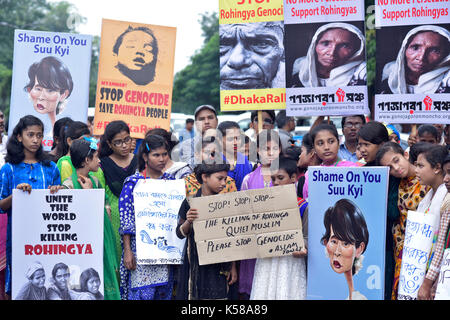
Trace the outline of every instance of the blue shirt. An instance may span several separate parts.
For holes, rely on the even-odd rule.
[[[338,157],[342,160],[344,160],[354,162],[358,162],[358,159],[356,155],[356,151],[355,153],[351,153],[347,148],[345,145],[345,143],[342,143],[339,148],[338,153]]]
[[[252,172],[252,166],[248,160],[248,158],[243,154],[238,152],[237,154],[237,158],[235,168],[232,170],[228,171],[228,176],[234,179],[238,191],[242,190],[241,189],[241,186],[244,178],[248,173]],[[226,162],[226,159],[224,155],[223,158]]]
[[[49,186],[61,184],[60,173],[55,162],[50,162],[48,166],[42,164],[41,162],[30,164],[21,162],[23,163],[15,164],[7,163],[3,165],[0,171],[0,199],[2,200],[10,196],[15,188],[22,183],[27,183],[31,186],[32,190],[37,189],[47,189]],[[12,212],[12,207],[6,211],[8,218],[6,248],[7,265],[10,267],[12,259],[11,252],[11,226],[12,220],[11,216]],[[7,283],[6,292],[9,292],[10,278],[5,280]],[[0,210],[0,213],[5,213],[4,211]]]

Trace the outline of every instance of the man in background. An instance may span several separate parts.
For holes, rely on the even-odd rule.
[[[179,137],[179,141],[180,143],[185,140],[188,140],[194,137],[194,119],[190,118],[187,118],[185,123],[185,127],[180,133]]]
[[[292,133],[295,129],[295,118],[291,116],[289,118],[286,114],[286,110],[280,110],[276,117],[276,122],[278,129],[279,135],[281,142],[282,146],[282,150],[284,150],[290,146],[293,145],[293,137]]]

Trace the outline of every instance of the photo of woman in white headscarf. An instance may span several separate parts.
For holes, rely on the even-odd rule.
[[[450,93],[450,33],[448,29],[448,25],[444,25],[447,29],[437,25],[424,25],[413,28],[409,31],[403,39],[395,60],[385,64],[381,75],[381,83],[378,90],[379,94],[401,94],[414,93],[418,94],[443,93]]]
[[[47,299],[45,283],[46,278],[45,274],[45,270],[40,262],[33,262],[28,268],[26,273],[26,277],[28,281],[20,290],[16,296],[14,300],[45,300]]]
[[[292,77],[289,82],[287,87],[328,87],[349,86],[366,85],[365,38],[363,33],[359,28],[352,24],[346,23],[329,23],[319,27],[315,32],[305,55],[296,59],[293,63],[292,72]],[[294,41],[293,37],[289,37],[288,41]]]

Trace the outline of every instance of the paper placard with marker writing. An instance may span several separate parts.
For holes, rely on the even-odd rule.
[[[294,251],[300,251],[304,246],[301,219],[297,203],[297,198],[294,185],[288,185],[269,188],[248,190],[211,196],[194,198],[190,200],[191,208],[198,209],[199,217],[194,222],[195,239],[198,251],[200,265],[254,258],[260,258],[290,255]]]
[[[181,264],[185,239],[180,239],[176,236],[175,231],[178,220],[178,212],[182,202],[185,198],[185,183],[183,179],[171,180],[145,179],[147,180],[139,180],[135,187],[133,192],[135,211],[136,234],[140,236],[136,237],[137,264]]]

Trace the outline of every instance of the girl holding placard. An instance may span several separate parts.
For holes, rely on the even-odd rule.
[[[389,299],[396,299],[399,280],[402,257],[403,246],[405,234],[407,216],[408,210],[415,211],[419,203],[428,191],[429,187],[420,184],[415,172],[415,165],[411,162],[415,156],[410,153],[405,152],[401,146],[395,142],[386,142],[378,151],[376,157],[376,164],[390,167],[390,181],[395,179],[399,180],[397,190],[389,190],[393,193],[397,192],[395,199],[395,203],[388,202],[388,222],[387,230],[389,234],[387,238],[386,275],[386,285],[385,290],[386,294]],[[421,148],[418,143],[411,148],[411,152]],[[389,250],[393,250],[392,256],[388,255]],[[388,270],[392,263],[392,271]]]
[[[123,187],[119,199],[120,227],[119,232],[122,237],[122,243],[123,251],[120,266],[121,283],[120,284],[121,296],[123,300],[170,300],[172,297],[173,281],[173,270],[170,265],[163,264],[159,265],[146,265],[136,263],[136,230],[134,200],[133,191],[139,180],[144,179],[174,179],[163,172],[169,158],[169,146],[166,140],[162,137],[158,135],[148,135],[143,140],[139,147],[138,156],[138,168],[139,172],[132,175],[125,179]]]
[[[101,188],[98,178],[93,175],[99,168],[100,161],[98,157],[97,146],[97,141],[92,138],[83,138],[85,139],[75,141],[71,144],[70,149],[71,162],[75,169],[70,177],[65,180],[62,184],[65,188],[72,189],[94,189]],[[108,210],[109,206],[108,200],[105,198],[104,223],[104,252],[103,256],[104,292],[104,300],[120,300],[119,283],[117,276],[119,267],[118,260],[115,249],[115,237]]]
[[[11,264],[12,260],[11,249],[11,233],[12,195],[13,189],[19,189],[30,193],[34,189],[50,189],[51,194],[60,189],[60,173],[55,163],[50,161],[47,155],[43,150],[42,143],[44,131],[44,126],[41,120],[31,115],[28,115],[20,119],[8,141],[7,148],[7,154],[5,160],[5,164],[0,171],[0,203],[1,213],[8,213],[7,238],[7,243],[6,247],[7,255],[7,272],[5,290],[9,296],[11,293]]]
[[[281,141],[277,131],[269,129],[264,129],[258,134],[256,139],[259,164],[255,170],[245,176],[242,183],[241,190],[246,190],[264,188],[273,186],[271,178],[271,172],[270,168],[273,161],[278,158],[282,150]],[[240,261],[239,280],[239,293],[242,300],[249,300],[251,293],[256,259],[248,259]]]
[[[448,211],[450,208],[450,201],[447,188],[444,179],[445,174],[444,170],[444,163],[448,154],[446,147],[437,145],[430,145],[427,150],[419,154],[417,158],[416,173],[421,183],[427,185],[431,186],[431,189],[419,204],[417,211],[429,214],[436,215],[440,222],[438,229],[437,242],[433,244],[432,251],[430,257],[431,264],[429,265],[424,281],[419,289],[418,295],[418,299],[423,299],[428,300],[432,298],[430,293],[432,285],[438,276],[444,247],[443,243],[447,234],[448,218]],[[441,216],[442,212],[446,215]]]

